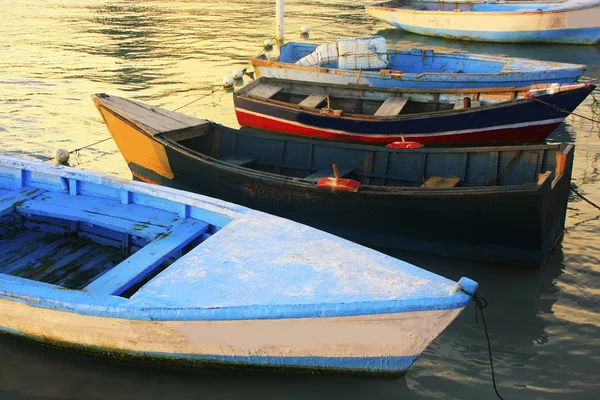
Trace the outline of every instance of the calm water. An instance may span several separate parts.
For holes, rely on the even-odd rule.
[[[234,68],[248,67],[247,59],[259,53],[263,40],[274,35],[274,0],[202,1],[0,0],[0,152],[44,160],[57,146],[73,150],[109,136],[88,95],[97,91],[129,97],[173,110],[213,91]],[[103,360],[54,350],[0,336],[0,399],[122,399],[272,398],[493,399],[484,333],[481,326],[471,330],[475,309],[471,306],[425,351],[404,379],[378,380],[348,377],[241,374],[165,370]],[[490,302],[485,314],[491,334],[498,385],[505,399],[531,399],[598,398],[600,367],[600,222],[596,208],[572,198],[567,219],[567,232],[543,269],[526,269],[407,254],[394,255],[455,280],[465,275],[480,282],[481,293]],[[286,1],[286,40],[299,40],[299,26],[311,26],[310,41],[325,42],[344,37],[382,34],[395,46],[463,49],[467,51],[589,64],[584,81],[600,80],[600,46],[518,46],[452,42],[406,34],[366,18],[362,1],[350,0],[308,1]],[[574,142],[577,146],[573,183],[593,201],[600,204],[598,160],[600,155],[599,127],[586,120],[571,117],[550,139]],[[82,151],[72,163],[88,169],[131,177],[112,140]],[[220,89],[180,111],[237,127],[229,91]],[[577,111],[585,116],[599,118],[591,97]]]

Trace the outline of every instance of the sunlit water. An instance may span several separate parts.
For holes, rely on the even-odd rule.
[[[180,111],[237,127],[230,93],[220,88],[221,80],[235,68],[248,67],[248,59],[260,52],[263,40],[274,35],[274,0],[206,1],[0,0],[0,153],[39,159],[48,158],[55,147],[80,148],[109,136],[88,95],[99,91],[127,97],[174,110],[204,96]],[[505,399],[579,399],[600,397],[600,274],[599,211],[574,197],[569,205],[566,234],[542,270],[452,260],[406,253],[394,255],[455,280],[465,275],[480,282],[481,293],[490,302],[485,314],[491,336],[498,387]],[[0,336],[0,399],[83,399],[104,398],[121,399],[274,398],[493,399],[486,343],[481,324],[472,330],[475,309],[471,305],[422,355],[404,378],[397,380],[377,380],[349,377],[276,375],[178,371],[149,368],[58,351]],[[585,63],[589,65],[583,81],[598,81],[600,76],[600,46],[526,46],[452,42],[406,34],[366,17],[361,0],[286,1],[286,40],[299,40],[300,25],[311,26],[310,41],[325,42],[345,37],[381,34],[395,47],[427,47]],[[592,202],[600,203],[598,160],[600,152],[599,126],[572,116],[550,138],[577,144],[573,182]],[[79,152],[71,162],[83,168],[130,177],[129,171],[111,139]],[[591,96],[576,112],[598,119]]]

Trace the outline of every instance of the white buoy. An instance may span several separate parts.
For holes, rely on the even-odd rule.
[[[263,47],[268,50],[272,49],[273,45],[273,43],[271,39],[265,39],[263,43]]]
[[[307,25],[303,25],[300,29],[300,33],[303,34],[308,34],[309,32],[309,27]]]
[[[67,149],[63,148],[55,148],[52,153],[52,157],[55,161],[56,162],[60,164],[64,164],[68,162],[69,158],[69,152]]]
[[[232,76],[225,76],[223,80],[223,86],[224,88],[228,88],[233,87],[234,83],[234,80]]]
[[[244,74],[242,70],[238,69],[236,69],[232,72],[234,80],[235,79],[242,79]]]

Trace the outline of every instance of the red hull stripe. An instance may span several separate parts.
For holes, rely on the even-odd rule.
[[[496,142],[535,141],[543,141],[565,118],[547,120],[491,127],[478,129],[419,134],[409,134],[403,135],[405,139],[422,143],[473,143]],[[261,129],[334,140],[373,143],[388,143],[400,140],[402,135],[396,134],[358,134],[335,130],[316,128],[311,126],[272,117],[236,108],[236,114],[239,124],[243,126],[249,126]]]

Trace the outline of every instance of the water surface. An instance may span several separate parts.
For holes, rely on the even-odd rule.
[[[196,1],[0,0],[0,152],[35,159],[47,159],[55,147],[80,148],[110,136],[88,95],[101,92],[128,97],[173,110],[181,107],[183,113],[237,127],[230,93],[220,88],[221,80],[234,69],[248,67],[248,59],[261,51],[263,40],[274,36],[274,2],[270,0]],[[471,330],[475,312],[472,305],[427,349],[403,379],[389,380],[328,376],[298,376],[156,369],[64,352],[0,336],[0,399],[124,399],[269,398],[493,399],[486,343],[481,325]],[[404,253],[392,254],[454,280],[466,275],[480,283],[481,293],[490,302],[485,314],[491,335],[498,386],[505,399],[598,399],[600,362],[600,230],[599,211],[576,197],[569,204],[567,232],[542,269],[527,269]],[[583,81],[600,81],[600,46],[506,45],[450,41],[407,34],[366,17],[361,0],[306,1],[290,0],[286,2],[286,40],[301,40],[298,29],[303,25],[311,26],[310,41],[327,42],[346,37],[382,34],[396,48],[424,47],[439,50],[456,50],[589,64]],[[599,126],[572,116],[549,139],[576,143],[573,184],[592,201],[600,203],[598,160],[600,153]],[[78,152],[71,162],[80,167],[127,177],[131,176],[112,139]],[[598,105],[590,96],[576,112],[599,119]]]

